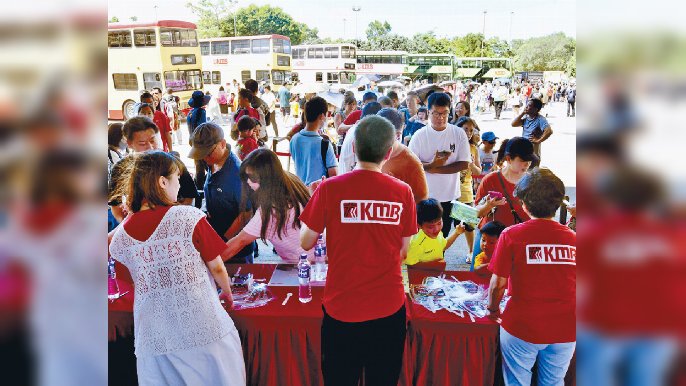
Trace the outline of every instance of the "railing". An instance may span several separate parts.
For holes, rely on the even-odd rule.
[[[286,170],[290,172],[291,166],[291,153],[289,152],[281,152],[277,151],[277,144],[282,141],[288,139],[288,137],[274,137],[272,140],[272,150],[277,156],[282,157],[288,157],[287,159],[287,163]]]

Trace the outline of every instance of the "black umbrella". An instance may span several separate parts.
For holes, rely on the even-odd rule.
[[[421,102],[425,104],[429,94],[433,92],[445,92],[444,88],[434,84],[430,84],[414,89],[414,90],[417,94]]]

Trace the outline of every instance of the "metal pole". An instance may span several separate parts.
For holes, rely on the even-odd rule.
[[[481,52],[481,57],[484,57],[484,51],[483,53],[484,48],[485,36],[485,27],[486,15],[487,11],[485,9],[483,12],[483,26],[482,33]]]
[[[233,14],[234,24],[234,34],[235,38],[237,36],[236,19],[235,10]]]
[[[358,40],[359,40],[358,31],[358,14],[361,9],[361,7],[359,6],[353,6],[352,9],[354,11],[355,15],[355,39]]]
[[[346,20],[347,19],[343,18],[343,37],[345,40],[346,30],[345,32],[346,26]]]
[[[510,44],[512,44],[512,33],[513,17],[514,11],[511,11],[510,14],[510,21],[509,38]]]

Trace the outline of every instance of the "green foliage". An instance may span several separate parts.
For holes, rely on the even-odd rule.
[[[391,30],[391,26],[387,21],[381,22],[377,20],[373,20],[368,26],[366,30],[366,35],[368,40],[378,39],[383,37],[389,34]]]
[[[119,18],[115,16],[114,16],[107,22],[110,23],[117,23],[119,22]]]
[[[514,61],[516,70],[525,71],[538,71],[553,70],[566,71],[568,74],[576,71],[570,65],[570,62],[575,55],[576,49],[576,41],[560,32],[546,36],[533,38],[526,40],[515,50]],[[575,57],[571,63],[575,68]]]
[[[130,19],[133,23],[134,22],[138,21],[138,17],[136,16],[131,16]]]
[[[199,17],[197,25],[198,27],[198,34],[200,38],[206,38],[228,36],[234,36],[233,21],[231,17],[230,34],[226,35],[224,33],[223,25],[230,16],[229,10],[230,8],[226,0],[197,0],[192,2],[188,2],[186,5],[191,11]]]

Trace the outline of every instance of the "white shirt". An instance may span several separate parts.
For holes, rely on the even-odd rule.
[[[349,128],[344,139],[341,149],[339,157],[338,172],[338,176],[348,172],[352,171],[356,165],[357,161],[357,157],[353,150],[354,135],[357,127],[357,123],[350,128]]]
[[[276,97],[273,92],[269,91],[261,95],[261,99],[269,106],[269,110],[270,112],[274,112],[275,108]]]
[[[439,131],[434,130],[430,124],[421,128],[412,136],[408,148],[424,163],[428,163],[433,160],[437,151],[450,151],[451,153],[445,164],[446,165],[456,162],[463,161],[467,162],[471,161],[471,155],[467,136],[463,129],[448,123],[446,129]],[[426,172],[426,178],[430,197],[442,202],[446,202],[458,199],[461,195],[460,190],[460,173],[458,172],[451,174],[438,174]]]

